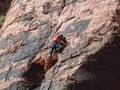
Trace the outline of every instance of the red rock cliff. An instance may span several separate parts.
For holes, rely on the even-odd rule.
[[[0,89],[3,90],[64,90],[120,90],[120,54],[119,56],[120,50],[120,0],[12,0],[11,8],[8,13],[3,26],[1,29],[0,44]],[[50,47],[49,47],[53,37],[58,32],[60,32],[66,37],[68,44],[62,53],[58,54],[58,62],[50,69],[45,73],[44,68],[44,64],[46,59],[46,55],[48,54]]]

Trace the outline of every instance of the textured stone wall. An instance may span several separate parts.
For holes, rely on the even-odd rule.
[[[12,0],[11,8],[8,13],[3,26],[0,33],[0,89],[3,90],[120,90],[120,56],[119,57],[120,49],[120,0]],[[58,55],[58,62],[49,70],[45,73],[44,69],[44,65],[41,65],[41,60],[46,60],[46,56],[50,49],[50,44],[54,35],[59,32],[62,33],[66,38],[68,43],[63,52]],[[33,62],[37,59],[37,62]]]

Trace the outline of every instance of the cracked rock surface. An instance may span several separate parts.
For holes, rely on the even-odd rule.
[[[119,56],[120,50],[120,0],[12,0],[11,7],[4,22],[3,26],[0,31],[0,90],[120,90],[120,54]],[[58,55],[58,62],[50,69],[45,73],[44,68],[44,64],[48,53],[50,49],[50,45],[54,36],[58,32],[62,33],[66,38],[68,43],[63,52]]]

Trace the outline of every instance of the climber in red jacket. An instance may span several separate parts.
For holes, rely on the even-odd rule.
[[[50,56],[52,56],[53,53],[59,53],[60,51],[60,49],[64,48],[66,45],[66,41],[65,36],[64,38],[62,34],[57,34],[53,39],[53,40],[50,52]]]
[[[58,60],[57,54],[62,52],[63,51],[65,47],[67,42],[66,43],[66,39],[65,36],[64,38],[62,34],[57,34],[53,39],[51,47],[49,54],[46,59],[45,62],[45,64],[44,68],[45,72],[49,70]]]

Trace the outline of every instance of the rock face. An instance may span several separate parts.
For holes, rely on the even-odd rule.
[[[1,30],[0,41],[0,90],[120,90],[120,54],[119,56],[120,50],[120,0],[12,0],[11,8],[8,13],[3,26]],[[52,39],[57,32],[61,33],[66,37],[68,44],[62,53],[58,54],[58,62],[46,72],[45,72],[44,68],[48,52],[49,52]]]

